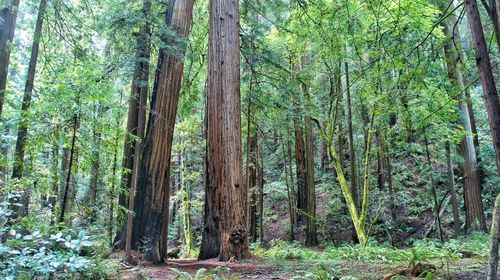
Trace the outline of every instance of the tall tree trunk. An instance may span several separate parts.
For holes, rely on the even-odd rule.
[[[91,223],[95,217],[94,208],[96,201],[97,191],[99,183],[100,175],[100,164],[101,166],[100,157],[100,144],[101,134],[100,129],[97,124],[102,117],[103,113],[103,108],[101,104],[97,102],[96,107],[96,117],[93,123],[93,141],[91,171],[92,175],[90,181],[87,198],[88,205],[91,209],[90,219]]]
[[[259,137],[257,136],[256,156],[257,178],[257,184],[259,187],[259,196],[258,200],[259,212],[258,216],[259,228],[259,240],[261,244],[263,244],[264,236],[264,229],[263,225],[264,213],[264,176],[263,159],[261,150],[259,144],[258,146],[259,141]]]
[[[52,145],[51,162],[51,178],[52,190],[51,194],[49,198],[49,206],[51,210],[52,215],[54,216],[55,212],[56,202],[58,197],[59,191],[59,163],[60,151],[59,146],[57,141],[54,141]],[[51,223],[54,222],[54,217],[51,217]]]
[[[0,140],[0,187],[4,187],[7,183],[7,171],[8,163],[9,149],[7,145]],[[9,135],[8,129],[5,133],[5,135]]]
[[[31,103],[34,82],[38,57],[42,29],[43,19],[46,7],[46,0],[41,0],[39,6],[36,23],[33,40],[30,59],[23,98],[21,112],[21,118],[18,127],[18,135],[17,137],[15,155],[13,165],[13,171],[12,178],[21,179],[23,175],[24,158],[25,148],[28,126],[28,121],[27,117]]]
[[[466,228],[471,228],[473,231],[482,228],[485,221],[481,195],[481,176],[478,161],[476,148],[473,137],[474,133],[472,127],[470,111],[466,99],[466,94],[461,94],[455,98],[459,100],[459,106],[456,110],[460,114],[461,124],[466,133],[463,137],[460,146],[460,151],[465,161],[463,165],[465,206],[466,214]],[[445,35],[450,39],[444,48],[448,72],[448,76],[451,82],[458,90],[467,92],[464,78],[458,61],[462,61],[463,57],[459,43],[454,43],[460,41],[460,35],[457,30],[453,32],[450,27],[455,25],[456,20],[453,16],[450,24],[444,26]],[[475,220],[480,222],[474,225]],[[452,195],[452,205],[453,203],[453,193]]]
[[[288,203],[288,207],[290,223],[290,240],[295,240],[295,218],[296,218],[294,209],[295,205],[294,201],[293,178],[293,174],[291,170],[290,162],[288,160],[292,153],[287,154],[283,137],[281,137],[281,142],[283,157],[283,162],[285,173],[285,179],[287,190]],[[292,182],[290,185],[289,174],[292,180]],[[288,139],[287,141],[288,146],[290,147]],[[290,174],[289,172],[290,169]]]
[[[149,251],[145,255],[146,259],[157,264],[166,258],[166,239],[168,234],[169,185],[172,142],[183,71],[183,57],[186,45],[178,45],[179,53],[173,53],[165,49],[161,49],[152,97],[151,106],[147,130],[144,140],[144,148],[140,166],[137,172],[137,189],[134,208],[135,216],[133,220],[133,231],[131,245],[135,247],[140,245],[140,240],[148,240]],[[180,37],[184,38],[188,37],[192,18],[193,0],[170,0],[166,21],[166,26],[170,28]],[[164,42],[168,47],[177,43],[165,37]],[[129,215],[130,221],[133,216]]]
[[[483,97],[485,105],[487,109],[490,128],[492,133],[493,146],[496,153],[497,172],[500,174],[500,105],[489,55],[487,49],[486,40],[483,31],[479,11],[477,5],[476,0],[466,0],[465,5],[474,48],[476,53],[476,61],[480,74],[483,90]],[[480,191],[476,195],[476,200],[472,206],[477,209],[471,210],[477,213],[476,217],[477,221],[473,221],[472,224],[476,223],[480,224],[479,228],[485,229],[484,222],[479,219],[481,207],[480,198],[481,196]]]
[[[11,0],[11,4],[7,7],[2,7],[2,10],[0,10],[0,22],[4,22],[0,24],[0,119],[2,116],[4,99],[5,97],[9,64],[11,48],[13,40],[20,0]]]
[[[500,13],[497,8],[496,0],[489,0],[488,2],[485,0],[481,0],[481,2],[486,10],[489,17],[493,26],[495,38],[496,38],[497,48],[497,50],[500,54],[500,24],[499,17]]]
[[[208,172],[209,180],[215,192],[215,203],[219,211],[219,219],[220,245],[219,260],[239,259],[248,257],[248,231],[246,227],[247,198],[242,173],[241,119],[240,82],[239,16],[239,2],[228,0],[210,0],[210,22],[208,56],[208,77],[207,96],[208,100],[207,139],[208,154],[207,158],[213,168]]]
[[[74,187],[72,170],[73,168],[74,162],[77,162],[76,157],[76,140],[77,136],[78,126],[79,119],[76,113],[73,118],[73,133],[72,135],[70,149],[67,162],[66,172],[67,172],[64,192],[62,198],[61,211],[59,219],[59,224],[65,221],[66,212],[69,212],[75,195],[75,187]]]
[[[455,185],[453,168],[453,164],[451,156],[450,146],[449,142],[446,142],[446,147],[447,167],[448,187],[451,199],[452,208],[453,214],[453,227],[455,236],[460,236],[460,228],[459,209]]]
[[[147,102],[141,106],[141,100],[145,97],[147,101],[149,85],[150,60],[151,28],[150,26],[151,0],[143,0],[142,15],[145,21],[141,28],[137,37],[136,48],[137,55],[132,80],[131,90],[128,109],[127,124],[123,154],[122,169],[126,171],[122,175],[122,187],[123,191],[119,193],[119,205],[124,208],[127,208],[129,204],[127,193],[129,193],[131,188],[132,174],[132,170],[134,166],[135,142],[143,140],[144,130],[139,131],[138,127],[139,119],[145,119],[146,113]]]
[[[219,226],[220,214],[216,202],[216,195],[213,183],[212,183],[211,178],[213,177],[212,173],[214,169],[213,161],[209,161],[208,158],[209,150],[208,145],[205,145],[204,160],[204,171],[203,178],[205,191],[204,206],[204,214],[203,219],[204,223],[202,233],[202,241],[198,258],[200,260],[204,260],[217,257],[220,251],[220,239]],[[209,113],[207,88],[205,86],[205,102],[204,131],[205,139],[208,139],[208,115]]]
[[[247,183],[249,194],[249,211],[248,215],[249,225],[248,224],[249,234],[248,232],[249,237],[252,242],[257,242],[257,194],[258,190],[256,189],[257,185],[257,166],[258,164],[256,155],[257,149],[257,138],[256,134],[249,131],[250,136],[247,149],[247,173],[248,171],[247,179]]]
[[[499,258],[500,225],[500,195],[498,195],[496,199],[494,207],[492,220],[491,231],[490,235],[491,239],[490,251],[489,252],[490,258],[488,263],[488,267],[489,267],[488,271],[487,280],[493,280],[497,279],[498,274],[497,273]]]
[[[28,127],[28,119],[29,109],[31,104],[32,94],[38,57],[40,40],[44,15],[46,7],[46,0],[41,0],[39,6],[36,23],[33,40],[30,59],[23,98],[21,112],[21,117],[18,126],[18,132],[13,164],[13,172],[12,177],[15,179],[21,179],[23,176],[24,158]],[[20,209],[18,215],[22,217],[27,215],[28,207],[28,200],[25,193],[20,200],[23,205]],[[0,92],[2,91],[0,87]]]
[[[187,169],[185,161],[185,147],[184,149],[185,142],[184,144],[181,138],[181,152],[179,156],[180,166],[181,193],[182,197],[183,226],[185,242],[186,250],[188,256],[190,256],[194,250],[194,245],[192,229],[191,212],[191,199],[189,183],[187,177]]]
[[[349,63],[345,62],[346,87],[347,101],[348,125],[349,152],[350,166],[350,178],[351,192],[355,203],[358,208],[359,206],[356,175],[356,163],[354,142],[353,137],[352,112],[350,91],[349,70],[348,64]]]
[[[115,201],[115,197],[117,181],[118,159],[118,148],[119,130],[116,131],[113,155],[112,179],[109,196],[109,209],[108,230],[108,234],[110,241],[110,245],[113,245],[113,234],[115,221],[114,217]],[[117,127],[119,127],[119,123],[121,118],[118,118],[118,122]]]
[[[307,176],[306,181],[307,190],[306,211],[307,211],[306,218],[306,246],[314,246],[318,245],[317,231],[316,226],[316,196],[315,187],[314,166],[313,137],[312,126],[312,122],[310,118],[306,118],[306,135],[305,139],[306,153],[306,172]]]
[[[306,246],[316,246],[318,243],[316,223],[316,197],[315,186],[314,146],[312,122],[311,117],[305,117],[305,150],[306,182],[306,193],[305,206],[306,215],[305,213],[306,227]],[[309,92],[309,86],[306,81],[301,85],[303,96],[307,106],[310,101]],[[305,54],[301,60],[301,65],[302,69],[306,68],[310,63],[310,54]]]
[[[438,202],[437,191],[434,183],[433,180],[432,169],[433,171],[430,155],[429,145],[428,140],[428,136],[427,136],[425,131],[424,130],[425,145],[427,160],[428,167],[431,173],[429,174],[430,178],[429,182],[430,186],[431,193],[433,198],[434,206],[434,211],[436,216],[437,226],[439,237],[442,242],[444,241],[443,233],[440,215],[440,206]]]
[[[306,212],[307,202],[307,189],[306,185],[307,181],[306,169],[305,148],[302,123],[299,115],[293,121],[294,125],[295,143],[295,155],[296,165],[297,187],[297,221],[301,224],[304,220],[304,212]]]

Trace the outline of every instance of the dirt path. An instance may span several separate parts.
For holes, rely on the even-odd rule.
[[[202,261],[186,259],[181,260],[169,260],[166,264],[155,266],[139,266],[128,269],[124,269],[121,274],[122,279],[144,279],[148,278],[159,279],[173,279],[179,275],[179,271],[185,273],[192,275],[195,275],[199,270],[204,269],[206,275],[210,273],[217,273],[218,276],[224,279],[231,279],[236,277],[239,279],[254,279],[258,280],[281,279],[287,279],[290,277],[281,277],[273,273],[279,271],[278,267],[274,265],[258,264],[252,261],[250,262],[239,263],[231,262],[221,262],[216,259],[211,259]]]
[[[301,275],[303,279],[310,279],[311,276],[307,277],[305,273],[319,269],[332,272],[336,275],[341,276],[352,276],[358,279],[382,279],[393,272],[396,267],[402,267],[385,263],[360,261],[355,260],[349,261],[333,261],[324,263],[316,262],[309,262],[297,260],[280,261],[264,260],[247,260],[243,262],[221,262],[216,259],[201,261],[190,259],[182,259],[180,260],[169,260],[166,264],[155,266],[147,266],[141,265],[134,267],[128,267],[120,271],[119,279],[135,280],[138,279],[175,279],[179,275],[184,276],[180,279],[196,279],[192,277],[200,270],[204,270],[203,276],[213,276],[207,279],[244,279],[267,280],[282,280],[289,279],[295,276]],[[451,279],[476,280],[485,279],[485,263],[476,259],[464,259],[450,265],[450,273]],[[432,273],[432,279],[444,279],[448,278],[445,267],[437,267],[438,270]]]

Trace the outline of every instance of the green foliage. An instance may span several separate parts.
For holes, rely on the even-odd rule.
[[[328,268],[328,267],[324,265],[320,265],[320,266],[311,270],[305,271],[299,271],[296,273],[300,274],[291,278],[291,279],[296,280],[327,280],[336,279],[340,275],[339,271],[334,268]],[[343,279],[347,280],[349,278],[340,278]]]
[[[178,275],[174,279],[185,280],[239,280],[236,276],[232,275],[231,270],[227,267],[221,267],[219,266],[207,272],[207,270],[203,268],[197,270],[194,276],[189,273],[175,268],[169,268]]]
[[[88,256],[82,256],[82,254],[89,254],[90,248],[93,244],[85,231],[76,232],[68,229],[52,234],[42,234],[39,230],[29,231],[22,226],[28,224],[25,219],[24,223],[5,224],[0,227],[0,235],[4,236],[0,242],[0,267],[2,279],[25,279],[39,278],[44,279],[57,274],[61,274],[70,276],[75,274],[91,276],[106,275],[109,271],[111,267],[102,265],[100,261],[94,260]],[[11,203],[3,203],[0,211],[2,220],[7,220],[11,214],[9,208]]]
[[[443,244],[439,241],[434,239],[416,240],[410,248],[399,249],[394,247],[374,242],[370,242],[366,248],[360,245],[327,246],[323,251],[302,247],[298,242],[290,243],[279,240],[274,240],[268,250],[254,244],[253,250],[256,255],[272,259],[305,260],[327,261],[338,260],[358,260],[374,262],[384,262],[410,264],[434,262],[438,263],[448,259],[456,259],[468,257],[486,257],[488,250],[488,235],[476,233],[467,238],[457,239],[451,239]]]

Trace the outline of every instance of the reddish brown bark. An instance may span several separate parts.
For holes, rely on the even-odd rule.
[[[215,192],[215,205],[219,210],[219,222],[220,244],[219,260],[240,259],[248,256],[248,241],[246,223],[247,201],[242,170],[241,121],[239,25],[239,2],[230,0],[211,0],[210,5],[210,22],[208,58],[207,113],[207,158],[209,163],[208,180]]]
[[[500,105],[498,96],[489,55],[478,8],[475,0],[466,0],[465,3],[469,25],[472,37],[472,40],[476,55],[476,63],[480,73],[480,76],[483,89],[483,97],[485,105],[487,109],[490,128],[492,133],[493,146],[496,153],[497,170],[500,175]]]
[[[160,54],[151,103],[151,110],[144,142],[140,167],[137,172],[137,189],[134,208],[135,215],[133,225],[133,232],[131,244],[135,247],[141,245],[141,240],[148,240],[147,246],[148,250],[145,255],[146,259],[155,263],[160,262],[166,258],[166,240],[168,229],[169,192],[171,152],[174,129],[183,71],[183,57],[186,47],[185,43],[175,46],[180,50],[177,54],[162,48]],[[171,29],[180,37],[186,39],[189,33],[192,18],[193,0],[170,0],[166,21],[167,26]],[[167,46],[172,46],[179,43],[169,39],[164,39]]]
[[[481,203],[481,197],[477,198],[471,197],[476,194],[480,195],[481,179],[477,156],[476,147],[474,143],[471,117],[466,98],[466,94],[461,94],[454,98],[459,100],[459,105],[456,109],[458,114],[460,114],[461,125],[467,134],[462,138],[460,145],[460,151],[465,161],[462,166],[464,181],[465,208],[467,212],[478,207],[469,206],[468,203]],[[453,16],[450,25],[445,25],[444,28],[445,35],[449,38],[448,43],[444,45],[444,50],[447,64],[448,76],[452,84],[457,90],[468,92],[465,83],[463,75],[459,61],[462,61],[463,56],[461,55],[460,34],[457,28],[452,32],[450,26],[455,24],[456,20]],[[452,205],[454,209],[454,213],[455,233],[460,234],[460,222],[458,218],[458,214],[455,210],[458,212],[458,208],[455,189],[450,187],[453,178],[449,178],[450,193]],[[469,222],[477,218],[480,221],[484,221],[484,215],[482,209],[480,212],[470,213],[466,214],[467,220]],[[479,213],[480,217],[472,218]],[[454,171],[451,168],[451,173]],[[449,153],[449,146],[447,151]]]
[[[132,171],[134,164],[135,144],[137,139],[142,141],[144,130],[138,130],[138,126],[139,118],[145,118],[146,114],[146,103],[142,107],[140,103],[144,96],[147,100],[149,85],[150,43],[151,30],[150,29],[150,15],[151,5],[150,0],[144,0],[142,13],[146,23],[142,25],[137,38],[136,47],[137,56],[133,75],[128,109],[127,124],[123,154],[122,169],[127,171],[122,174],[122,188],[126,191],[122,191],[119,196],[119,205],[125,208],[128,207],[128,197],[126,192],[130,191],[130,187],[132,178]]]

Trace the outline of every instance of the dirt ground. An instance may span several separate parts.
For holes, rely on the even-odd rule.
[[[397,270],[405,267],[377,262],[356,261],[342,262],[308,262],[297,260],[251,260],[237,263],[233,262],[221,262],[216,259],[202,261],[186,259],[168,261],[166,264],[155,266],[140,265],[133,267],[125,267],[120,273],[119,278],[131,280],[140,279],[176,279],[180,274],[193,276],[201,269],[206,269],[205,275],[217,275],[221,279],[230,279],[281,280],[290,279],[295,276],[302,276],[298,279],[312,279],[305,274],[310,271],[317,269],[330,271],[339,276],[331,279],[339,279],[343,276],[352,276],[358,279],[383,279]],[[485,262],[477,259],[464,259],[448,265],[436,265],[437,271],[432,272],[432,279],[447,279],[474,280],[485,279]],[[405,278],[409,279],[420,279],[418,278]]]

